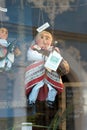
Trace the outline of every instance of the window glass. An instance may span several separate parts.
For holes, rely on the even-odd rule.
[[[87,126],[86,124],[87,116],[87,106],[86,102],[87,98],[86,94],[87,88],[86,73],[87,75],[87,55],[86,51],[87,45],[87,19],[86,15],[87,9],[87,4],[86,0],[65,0],[61,1],[55,0],[56,1],[50,0],[1,0],[0,3],[0,129],[5,130],[23,130],[27,129],[32,130],[51,130],[49,129],[58,130],[86,130]],[[59,71],[59,65],[61,65],[62,61],[57,65],[53,64],[51,60],[48,65],[48,68],[44,69],[44,64],[48,58],[51,51],[52,55],[55,49],[59,55],[61,55],[64,60],[66,60],[69,65],[69,73],[65,74],[61,72],[65,69],[61,67]],[[35,104],[29,104],[29,96],[33,90],[31,97],[34,101],[36,95],[36,100]],[[42,46],[38,47],[38,43],[42,43],[43,42]],[[46,45],[50,45],[50,42],[52,42],[52,47]],[[50,97],[52,97],[52,101],[49,102]],[[54,66],[58,68],[54,71]],[[47,94],[52,90],[52,94]],[[52,67],[53,70],[50,70],[50,66]],[[37,89],[38,95],[35,94]],[[47,35],[50,39],[46,39]],[[53,94],[55,95],[55,99],[53,98]],[[58,64],[58,57],[56,62]],[[46,33],[46,37],[45,37],[44,33]],[[36,89],[32,89],[35,87],[36,85]],[[43,37],[38,37],[41,35]],[[32,65],[33,61],[35,63]],[[36,34],[40,33],[40,35]],[[68,66],[67,69],[68,72]]]

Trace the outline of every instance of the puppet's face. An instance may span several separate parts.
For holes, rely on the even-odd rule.
[[[8,35],[8,32],[6,28],[0,28],[0,39],[7,39]]]
[[[52,41],[52,37],[50,33],[46,32],[41,32],[43,33],[38,34],[35,41],[38,46],[43,49],[47,49],[45,50],[49,49],[50,45],[51,47]]]

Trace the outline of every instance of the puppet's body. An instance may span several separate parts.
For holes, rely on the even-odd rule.
[[[45,63],[48,57],[44,54],[39,51],[42,49],[44,49],[44,51],[46,50],[47,52],[51,52],[53,51],[53,47],[51,46],[52,40],[51,38],[48,39],[48,43],[48,47],[44,47],[42,43],[44,42],[45,45],[45,40],[47,40],[47,39],[43,38],[47,36],[45,36],[41,37],[42,34],[40,35],[41,39],[37,38],[37,40],[33,41],[33,44],[29,47],[27,55],[27,58],[29,62],[29,66],[26,68],[25,79],[26,94],[28,97],[29,104],[35,103],[37,99],[41,100],[41,101],[45,100],[49,103],[50,101],[51,103],[55,101],[55,96],[56,98],[57,93],[59,93],[63,91],[63,87],[64,87],[61,77],[56,71],[51,71],[51,72],[47,70],[44,66]],[[39,47],[38,42],[41,43]],[[58,50],[59,52],[59,49],[55,49]],[[47,46],[47,41],[46,44]],[[51,39],[51,41],[49,40]],[[49,44],[50,42],[50,46]],[[48,34],[47,35],[48,37]],[[42,44],[42,47],[41,45]]]
[[[16,50],[15,48],[16,52],[16,54],[14,50],[14,49],[12,45],[12,43],[8,42],[7,43],[8,34],[8,30],[7,29],[3,27],[4,28],[0,28],[0,69],[1,73],[3,70],[7,71],[11,69],[12,65],[14,62],[15,54],[20,55],[20,50],[17,48]]]
[[[8,32],[6,28],[0,28],[0,69],[3,70],[3,69],[8,70],[12,67],[12,63],[14,62],[14,53],[12,52],[8,52],[8,46],[12,43],[8,43],[6,39],[7,39],[8,35]]]

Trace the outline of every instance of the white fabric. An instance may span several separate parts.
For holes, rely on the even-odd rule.
[[[4,68],[5,66],[5,61],[7,60],[4,59],[0,61],[0,68]]]
[[[53,88],[49,90],[48,95],[46,99],[47,100],[51,101],[55,101],[55,99],[57,92],[54,88]]]
[[[47,84],[47,85],[49,89],[48,95],[46,99],[46,100],[53,101],[54,101],[56,96],[57,92],[50,84]]]
[[[34,104],[36,100],[39,92],[39,90],[44,84],[44,82],[43,81],[39,82],[36,86],[35,85],[31,92],[29,96],[29,100],[31,104],[32,101]]]
[[[28,98],[31,104],[33,102],[34,104],[36,100],[39,92],[40,88],[43,87],[44,83],[44,81],[39,82],[36,86],[35,85],[31,92]],[[49,89],[48,96],[46,100],[53,101],[54,101],[56,96],[57,92],[51,85],[47,84],[47,85]]]
[[[8,53],[7,57],[13,64],[14,60],[14,54],[12,53]]]
[[[6,68],[9,70],[12,66],[12,62],[7,59],[6,60]]]
[[[12,66],[13,61],[14,63],[14,54],[12,53],[8,53],[6,57],[2,60],[0,60],[0,68],[4,68],[4,66],[6,70],[9,70]],[[8,43],[7,40],[3,39],[0,39],[0,45],[5,46],[3,47],[7,47],[12,43]]]
[[[4,39],[0,39],[0,45],[5,46],[3,47],[7,47],[11,44],[7,42],[8,41]]]
[[[43,58],[42,54],[38,53],[39,52],[32,50],[30,47],[27,54],[27,57],[28,61],[36,61],[43,60]]]

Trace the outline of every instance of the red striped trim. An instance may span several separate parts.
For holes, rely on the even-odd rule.
[[[41,76],[29,82],[25,85],[26,89],[28,89],[34,85],[35,84],[39,82],[44,79],[44,75]]]
[[[60,87],[58,88],[63,89],[64,85],[63,83],[60,83],[53,80],[46,75],[46,79],[52,84],[54,84],[52,85],[56,88]]]
[[[28,66],[27,68],[26,66],[26,71],[30,71],[29,70],[34,68],[44,63],[44,61],[39,61],[41,62],[37,62]]]

